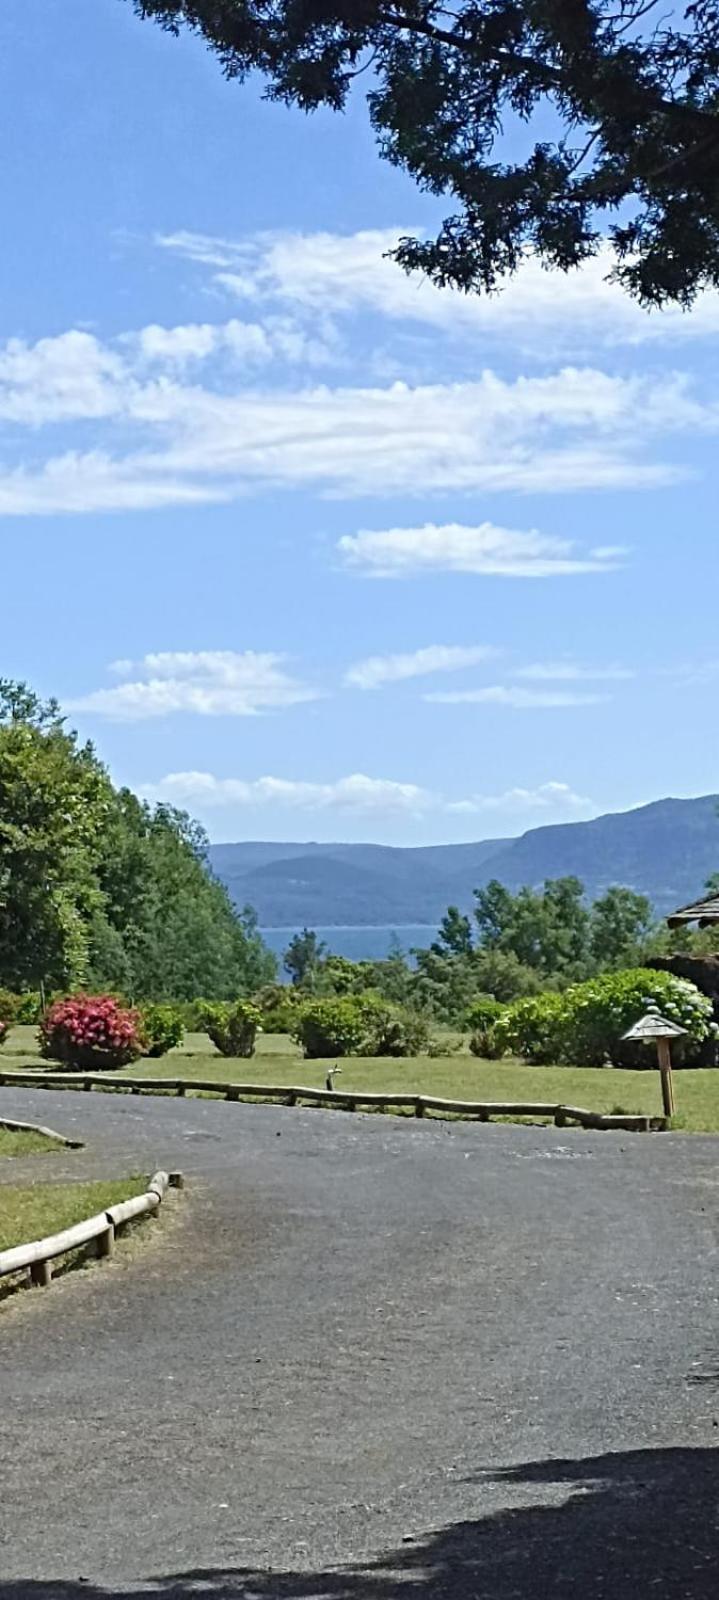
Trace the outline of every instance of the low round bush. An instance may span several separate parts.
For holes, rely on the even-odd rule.
[[[234,1002],[210,1002],[198,1008],[198,1019],[202,1028],[207,1032],[212,1042],[223,1056],[249,1058],[254,1054],[257,1033],[261,1028],[261,1011],[252,1001],[241,999]]]
[[[495,1031],[495,1025],[507,1007],[492,995],[477,995],[467,1010],[465,1020],[471,1034],[469,1047],[472,1054],[483,1059],[497,1059],[504,1054],[504,1048]]]
[[[261,1010],[263,1032],[291,1034],[296,1019],[299,1000],[296,989],[288,984],[268,984],[254,994],[253,1001]]]
[[[565,996],[554,992],[545,992],[535,996],[528,996],[507,1005],[492,1025],[493,1037],[498,1055],[511,1054],[519,1056],[537,1064],[547,1064],[560,1060],[560,1028]]]
[[[18,1015],[22,996],[4,988],[0,988],[0,1023],[7,1025],[12,1025],[18,1021]]]
[[[43,1016],[39,1030],[41,1055],[71,1067],[112,1070],[136,1060],[142,1053],[142,1037],[139,1013],[121,1005],[115,997],[107,995],[74,995],[55,1002]]]
[[[339,1057],[352,1055],[401,1057],[415,1055],[426,1049],[429,1043],[429,1028],[426,1019],[371,992],[362,994],[320,998],[307,1001],[300,1007],[291,1034],[301,1046],[307,1058]]]
[[[39,991],[27,991],[17,996],[17,1009],[14,1021],[20,1025],[31,1025],[39,1023],[43,1012],[43,1000]]]
[[[301,1046],[306,1058],[313,1059],[332,1056],[339,1057],[366,1053],[367,1025],[365,1013],[356,996],[342,996],[307,1001],[299,1007],[292,1029],[292,1036]]]
[[[365,1024],[365,1039],[362,1054],[377,1056],[404,1057],[417,1055],[427,1050],[430,1040],[429,1022],[423,1017],[381,997],[367,994],[358,997]]]
[[[182,1012],[173,1005],[161,1003],[145,1003],[140,1008],[140,1019],[143,1042],[143,1053],[149,1057],[159,1058],[181,1043],[184,1037],[185,1029]]]

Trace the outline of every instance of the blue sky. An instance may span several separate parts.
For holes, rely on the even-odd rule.
[[[559,281],[529,262],[501,298],[471,301],[408,279],[384,257],[397,233],[432,229],[442,211],[376,156],[362,106],[313,118],[262,102],[258,88],[227,85],[201,45],[138,22],[125,0],[5,0],[0,15],[3,250],[0,254],[0,529],[3,546],[2,672],[57,695],[121,782],[192,809],[215,838],[375,839],[395,843],[472,839],[718,788],[714,732],[719,666],[715,589],[718,295],[705,296],[692,313],[645,314],[606,282],[608,260]]]

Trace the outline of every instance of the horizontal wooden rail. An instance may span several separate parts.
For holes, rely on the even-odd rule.
[[[550,1102],[472,1101],[446,1098],[419,1093],[398,1091],[331,1090],[306,1085],[266,1084],[210,1080],[132,1077],[106,1073],[78,1073],[0,1070],[0,1085],[33,1086],[52,1088],[123,1090],[132,1093],[173,1093],[182,1096],[190,1092],[210,1093],[231,1101],[256,1098],[293,1105],[303,1102],[352,1110],[360,1108],[411,1110],[418,1118],[431,1111],[488,1121],[493,1117],[543,1117],[551,1119],[559,1126],[575,1123],[587,1128],[632,1131],[659,1131],[666,1128],[666,1118],[640,1114],[607,1114]]]
[[[0,1252],[0,1278],[29,1268],[31,1283],[35,1286],[48,1286],[52,1277],[52,1262],[59,1257],[96,1241],[98,1256],[107,1257],[112,1254],[116,1230],[135,1218],[156,1211],[159,1207],[171,1180],[166,1172],[158,1171],[150,1180],[144,1193],[112,1207],[54,1235],[12,1247]]]

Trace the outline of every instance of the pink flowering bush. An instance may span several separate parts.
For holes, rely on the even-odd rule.
[[[121,1067],[138,1058],[142,1054],[143,1040],[139,1014],[110,995],[93,996],[81,994],[59,1000],[50,1007],[41,1021],[39,1032],[41,1054],[69,1066],[97,1070]]]
[[[3,1042],[7,1035],[9,1028],[9,1024],[4,1019],[0,1018],[0,1046]]]

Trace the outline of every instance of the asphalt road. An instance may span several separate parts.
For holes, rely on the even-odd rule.
[[[408,1120],[205,1102],[2,1089],[0,1109],[86,1137],[88,1150],[15,1163],[13,1173],[109,1175],[178,1166],[189,1182],[142,1244],[120,1251],[115,1261],[0,1306],[0,1600],[209,1595],[220,1600],[544,1600],[713,1600],[719,1589],[719,1288],[717,1139],[621,1135]]]

